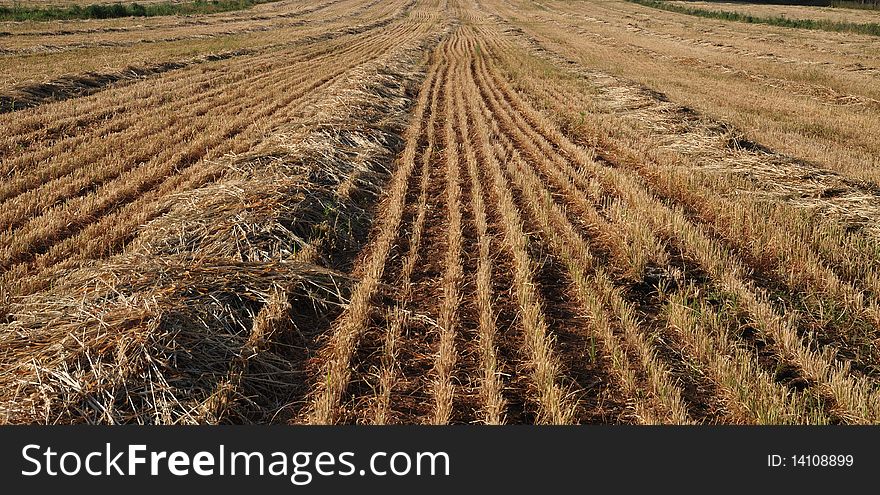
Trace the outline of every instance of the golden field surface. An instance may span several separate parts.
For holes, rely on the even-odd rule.
[[[779,424],[880,423],[880,37],[766,26],[691,17],[616,0],[285,0],[236,12],[199,16],[2,24],[0,43],[0,423],[78,423]]]

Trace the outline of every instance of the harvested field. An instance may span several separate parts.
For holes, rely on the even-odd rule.
[[[736,12],[749,15],[763,17],[785,17],[791,19],[825,20],[838,22],[865,23],[880,23],[880,11],[874,9],[796,5],[781,5],[760,3],[756,4],[729,2],[678,0],[673,0],[668,3],[676,4],[681,6],[728,12]]]
[[[0,129],[0,422],[12,423],[727,424],[880,423],[880,132],[879,38],[698,19],[620,1],[426,0],[282,1],[242,12],[182,18],[72,22],[16,25],[2,39],[22,43],[4,50]],[[58,66],[37,80],[12,76],[10,66],[35,71],[42,61],[124,53],[105,66]],[[222,51],[189,39],[236,29],[235,44]],[[196,50],[187,54],[158,47],[176,44]]]

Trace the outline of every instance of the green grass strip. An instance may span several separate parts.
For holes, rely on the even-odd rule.
[[[880,36],[880,23],[870,23],[864,24],[826,20],[804,19],[793,19],[781,16],[773,17],[762,17],[736,12],[710,10],[673,4],[660,0],[626,0],[632,3],[673,12],[701,17],[758,24],[764,24],[783,27],[820,30],[838,32],[847,32],[870,35]]]
[[[15,5],[11,7],[0,7],[0,21],[42,21],[80,19],[102,19],[128,17],[145,17],[177,15],[207,14],[246,9],[259,4],[274,2],[279,0],[193,0],[195,1],[177,3],[167,2],[143,4],[136,3],[94,4],[83,6],[77,5],[44,7]]]

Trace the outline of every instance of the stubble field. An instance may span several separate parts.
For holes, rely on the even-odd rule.
[[[2,24],[0,32],[0,423],[162,423],[811,424],[880,422],[880,55],[880,37],[704,19],[620,1],[430,0],[283,0],[223,14]]]

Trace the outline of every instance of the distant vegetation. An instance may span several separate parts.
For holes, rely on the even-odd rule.
[[[830,1],[832,7],[850,8],[863,9],[880,9],[880,0],[836,0],[831,2]]]
[[[633,3],[678,13],[716,19],[770,25],[793,28],[812,29],[840,32],[848,32],[871,35],[880,36],[880,23],[857,23],[834,21],[822,19],[796,19],[780,16],[765,17],[742,13],[718,10],[711,10],[674,4],[660,0],[627,0]],[[772,2],[754,2],[758,3],[774,3]],[[859,2],[848,2],[855,4]]]
[[[782,5],[805,6],[830,7],[852,8],[861,9],[880,9],[880,0],[705,0],[703,1],[726,3],[761,4],[762,5]]]
[[[101,19],[127,17],[146,17],[172,15],[207,14],[246,9],[258,4],[274,2],[279,0],[196,0],[191,2],[174,3],[168,2],[144,4],[135,3],[95,4],[84,6],[78,5],[41,7],[30,5],[25,6],[17,5],[10,7],[0,7],[0,20],[7,21],[25,21],[29,20],[42,21],[76,19]]]

